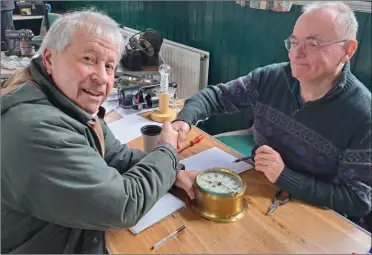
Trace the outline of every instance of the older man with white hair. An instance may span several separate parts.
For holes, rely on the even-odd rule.
[[[160,143],[155,150],[147,155],[141,151],[128,148],[117,141],[102,119],[104,112],[100,106],[110,93],[114,83],[114,72],[124,47],[124,43],[117,23],[107,16],[93,11],[80,11],[67,14],[58,19],[49,30],[43,41],[40,51],[41,56],[32,60],[30,66],[11,77],[2,89],[1,108],[1,210],[1,253],[105,253],[104,230],[131,227],[175,184],[185,190],[192,200],[194,196],[192,185],[197,171],[180,171],[176,149],[178,133],[173,130],[170,123],[164,123]]]
[[[296,198],[317,205],[332,209],[349,217],[360,219],[371,212],[371,187],[372,183],[371,162],[371,93],[350,71],[350,60],[356,51],[358,44],[356,40],[358,24],[353,11],[344,3],[340,1],[333,2],[318,2],[305,6],[303,14],[299,17],[289,38],[285,40],[285,46],[289,52],[289,63],[274,64],[253,70],[248,75],[226,83],[208,87],[197,93],[186,102],[176,121],[172,123],[174,129],[180,133],[180,143],[184,139],[191,125],[216,113],[227,113],[247,109],[252,113],[254,138],[257,148],[254,153],[255,169],[263,173],[269,181]]]

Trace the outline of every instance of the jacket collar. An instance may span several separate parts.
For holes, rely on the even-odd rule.
[[[42,57],[40,56],[31,60],[30,67],[31,73],[34,80],[42,91],[45,93],[51,103],[62,111],[68,115],[81,122],[85,124],[93,120],[94,122],[94,117],[79,107],[59,90],[54,82],[50,76],[47,72],[42,63]],[[102,117],[102,106],[98,113],[98,117]],[[104,109],[103,111],[103,117],[104,115]]]

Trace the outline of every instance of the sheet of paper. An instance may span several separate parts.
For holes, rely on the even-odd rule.
[[[140,130],[143,126],[151,124],[151,125],[155,125],[162,126],[162,124],[160,123],[154,122],[150,120],[137,115],[138,114],[129,114],[131,115],[126,115],[122,118],[112,123],[108,124],[108,126],[116,138],[123,144],[128,142],[141,136],[141,132]]]
[[[137,114],[146,112],[155,110],[156,109],[158,108],[151,108],[147,109],[135,110],[131,108],[128,108],[118,107],[114,110],[117,112],[122,116],[124,117],[124,116],[133,114]]]
[[[109,95],[107,99],[105,100],[108,101],[118,101],[119,100],[119,96],[117,94],[115,95]]]
[[[143,109],[141,110],[135,110],[131,108],[124,108],[119,106],[119,100],[111,100],[107,99],[102,105],[102,107],[104,107],[106,111],[106,113],[111,112],[109,111],[114,110],[117,112],[122,116],[125,116],[133,114],[139,114],[145,112],[152,111],[158,108]]]
[[[107,101],[119,100],[118,90],[117,88],[113,88],[110,94],[106,100]]]
[[[204,151],[189,157],[179,162],[184,164],[186,170],[205,170],[210,168],[214,168],[216,167],[229,169],[237,173],[241,173],[254,167],[246,162],[233,163],[237,158],[226,152],[216,147],[212,148]]]
[[[106,111],[106,114],[110,112],[112,110],[116,110],[114,109],[119,108],[119,102],[117,101],[105,101],[102,105],[103,109],[104,107]]]
[[[166,193],[139,221],[135,226],[129,229],[133,234],[137,234],[154,224],[165,218],[169,216],[187,205],[184,202],[173,195],[169,193]]]

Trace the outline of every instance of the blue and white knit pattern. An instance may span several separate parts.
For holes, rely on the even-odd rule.
[[[224,103],[225,112],[232,112],[249,107],[253,107],[254,119],[253,129],[255,143],[260,146],[264,144],[268,145],[279,152],[284,161],[287,166],[299,172],[314,175],[323,180],[339,182],[340,181],[345,182],[358,181],[371,186],[372,182],[371,165],[371,147],[363,149],[341,149],[328,138],[323,136],[313,129],[304,124],[289,114],[271,105],[271,102],[275,101],[285,100],[289,101],[294,98],[279,98],[273,95],[269,95],[270,99],[267,103],[261,100],[264,96],[259,94],[259,88],[257,88],[257,82],[252,82],[252,74],[250,74],[225,84],[216,85],[216,89],[220,102]],[[285,102],[292,105],[294,102]],[[278,91],[272,91],[274,95]],[[283,85],[282,88],[287,89]]]

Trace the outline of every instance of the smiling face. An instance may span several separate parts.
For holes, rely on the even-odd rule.
[[[305,13],[300,16],[296,23],[290,38],[291,44],[291,48],[289,51],[289,56],[293,77],[297,78],[300,82],[309,82],[323,79],[330,76],[335,76],[341,70],[343,66],[352,56],[356,49],[358,43],[354,40],[348,40],[344,42],[335,43],[321,46],[320,44],[339,41],[347,38],[343,38],[342,31],[338,31],[336,24],[337,13],[334,11],[326,9]]]
[[[93,114],[98,111],[99,106],[107,99],[114,85],[114,74],[119,52],[118,45],[104,37],[99,37],[91,38],[82,28],[76,30],[74,35],[71,41],[65,49],[61,52],[48,49],[44,50],[43,55],[43,62],[44,66],[56,85],[61,91],[66,96],[77,105],[88,113]]]

